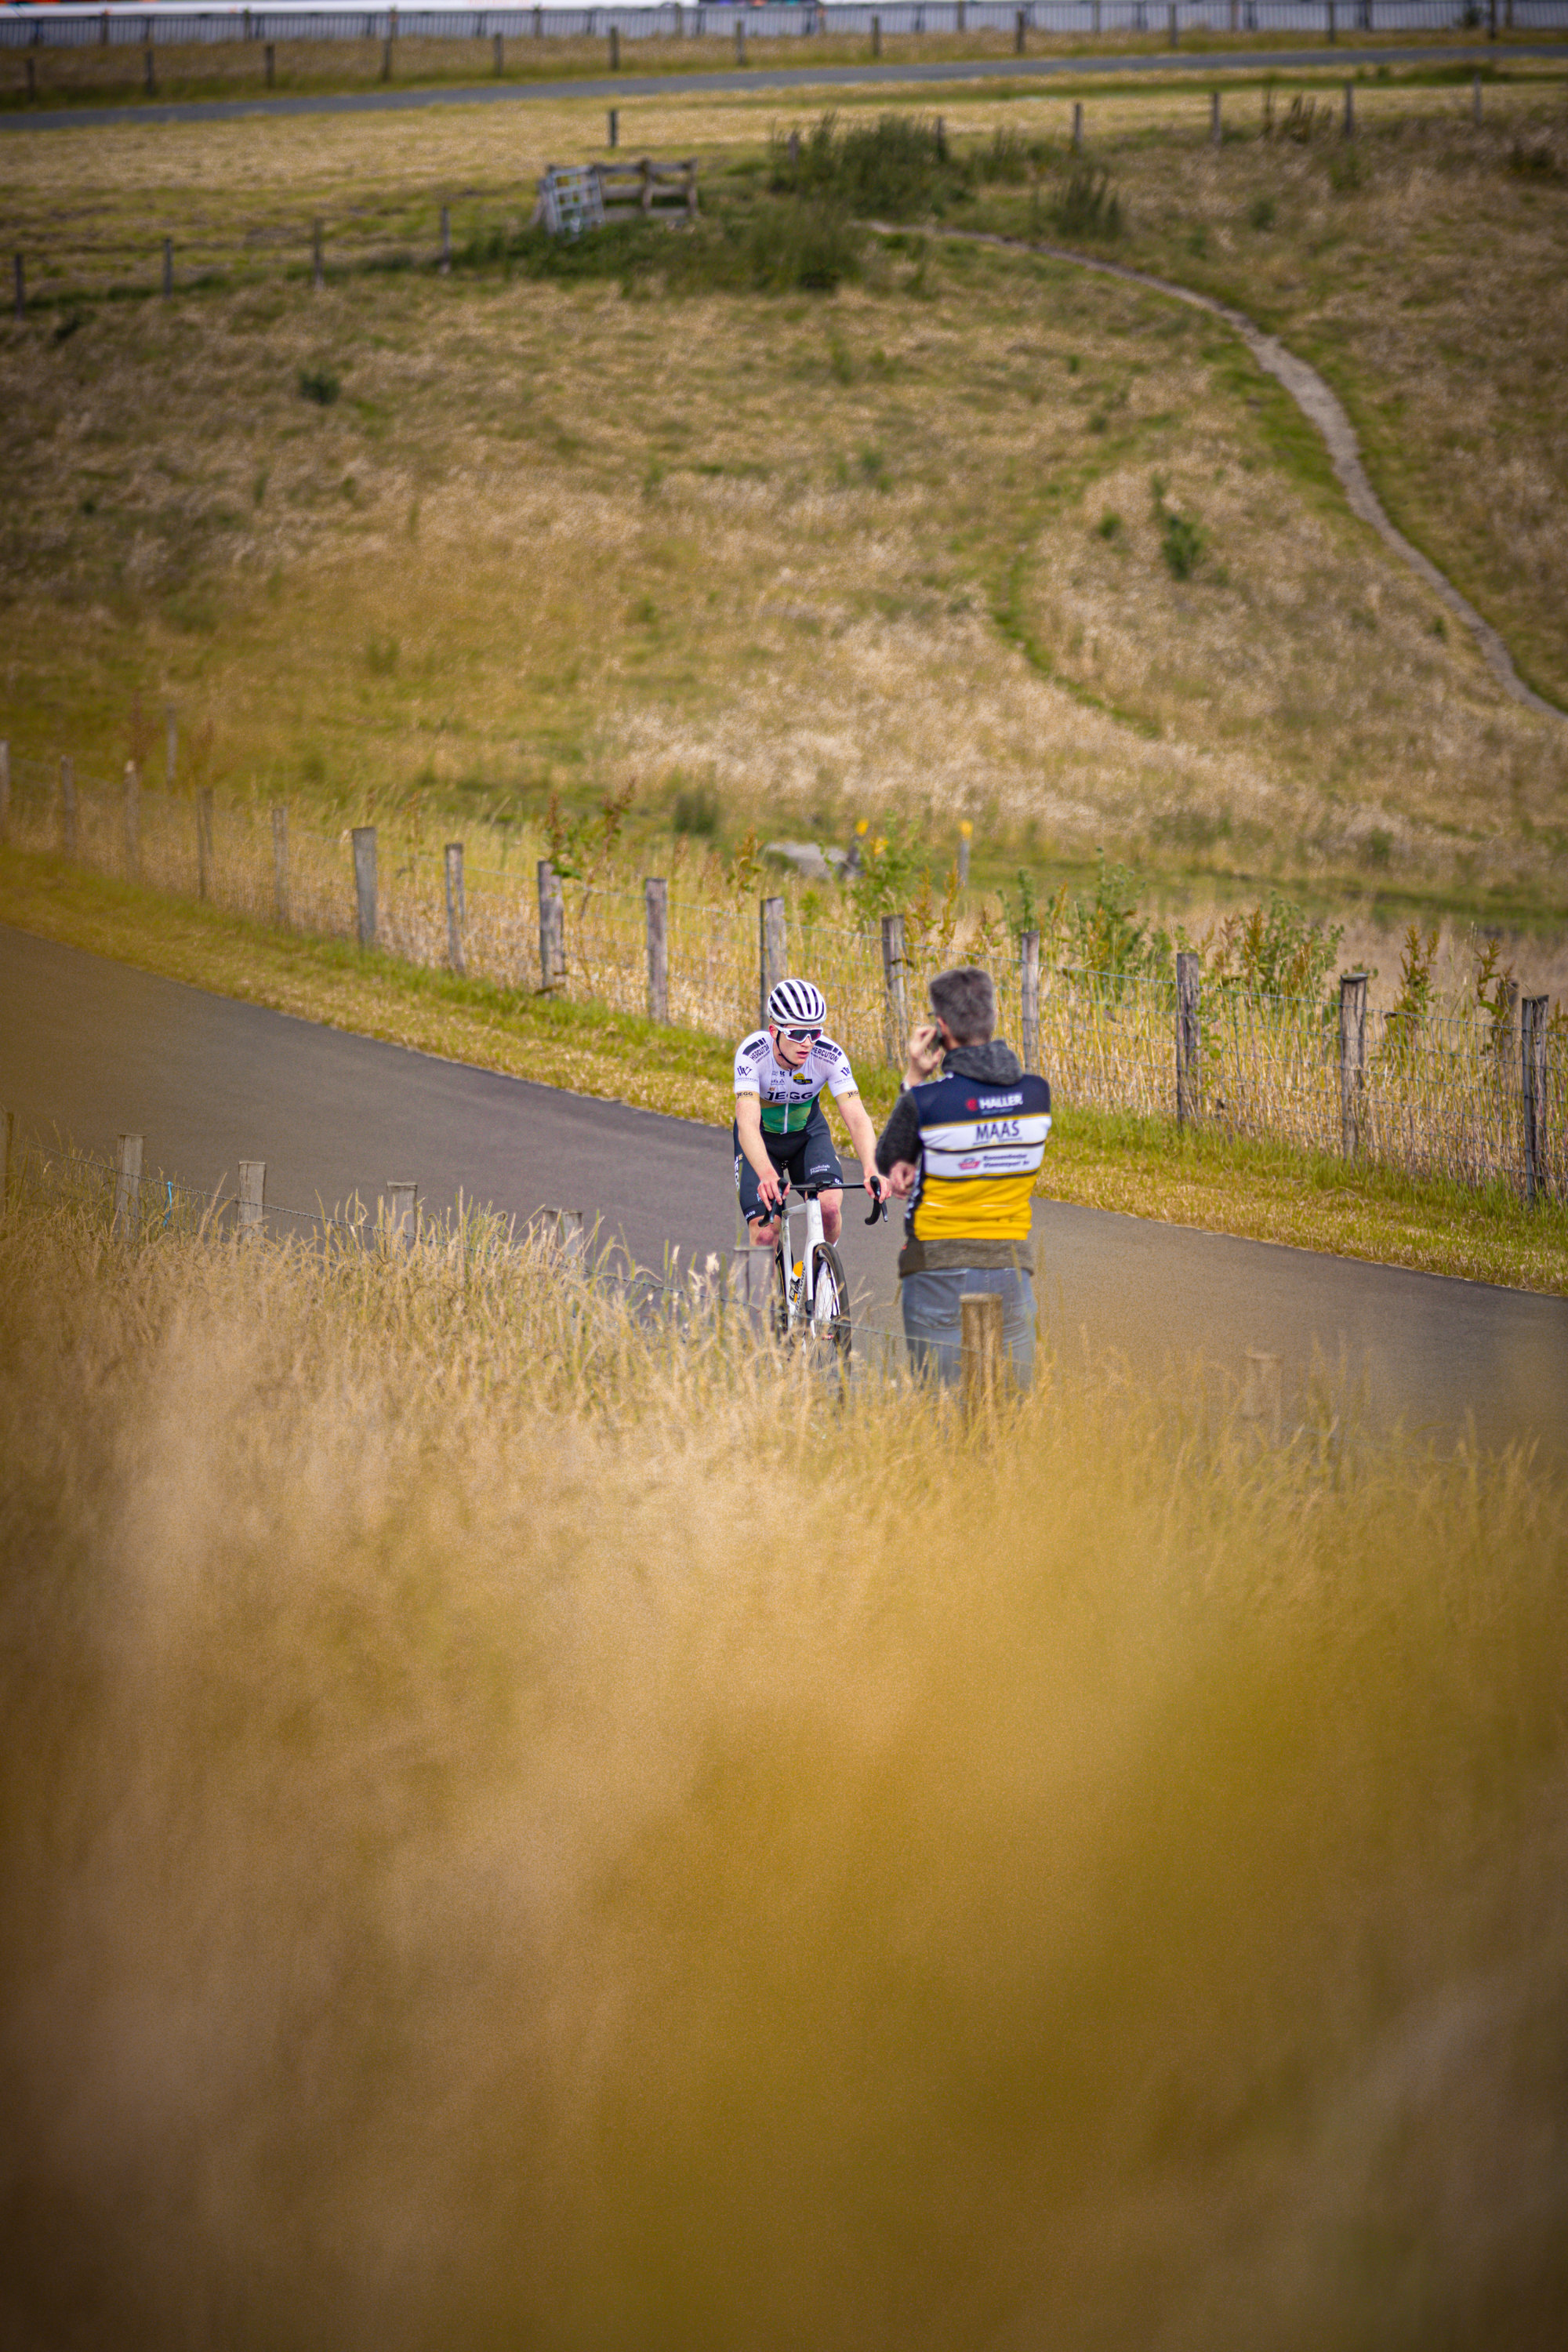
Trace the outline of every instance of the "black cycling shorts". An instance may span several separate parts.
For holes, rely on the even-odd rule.
[[[763,1139],[773,1165],[796,1187],[808,1184],[824,1189],[843,1187],[843,1174],[826,1117],[819,1103],[814,1106],[805,1126],[793,1134],[764,1133]],[[741,1149],[737,1127],[732,1129],[737,1189],[742,1210],[748,1222],[770,1217],[773,1213],[761,1202],[758,1176]]]

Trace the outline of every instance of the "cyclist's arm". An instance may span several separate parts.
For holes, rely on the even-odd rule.
[[[885,1187],[878,1181],[876,1167],[876,1134],[868,1115],[858,1092],[841,1094],[835,1098],[837,1107],[844,1119],[861,1165],[866,1189],[878,1197]]]
[[[760,1096],[742,1093],[736,1096],[735,1120],[742,1150],[762,1183],[764,1200],[772,1197],[772,1189],[776,1187],[777,1174],[763,1139]]]

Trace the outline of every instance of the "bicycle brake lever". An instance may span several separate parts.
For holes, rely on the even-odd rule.
[[[887,1199],[883,1197],[875,1200],[870,1214],[864,1221],[867,1226],[874,1225],[879,1219],[885,1218],[887,1212]]]

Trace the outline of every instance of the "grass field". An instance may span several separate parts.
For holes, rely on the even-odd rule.
[[[116,1247],[95,1194],[16,1201],[0,1224],[0,1549],[5,2308],[32,2343],[727,2347],[1168,2345],[1326,2352],[1391,2342],[1547,2352],[1564,2302],[1564,1501],[1519,1464],[1386,1454],[1327,1428],[1271,1450],[1194,1397],[1057,1381],[986,1440],[901,1391],[863,1383],[841,1412],[708,1323],[641,1325],[538,1253],[492,1255],[475,1228],[395,1263],[240,1250],[172,1229]],[[757,1527],[761,1486],[789,1498],[788,1535]]]
[[[0,553],[13,632],[3,699],[13,741],[112,765],[152,740],[171,700],[210,781],[307,794],[352,815],[422,794],[432,811],[517,811],[635,782],[634,831],[667,828],[681,794],[712,794],[721,831],[839,832],[859,813],[900,812],[945,856],[960,812],[977,824],[976,877],[1081,864],[1104,842],[1151,877],[1285,877],[1331,897],[1390,888],[1544,921],[1563,907],[1568,728],[1509,703],[1434,599],[1349,518],[1311,433],[1222,330],[1156,298],[1039,260],[913,241],[829,294],[681,291],[658,274],[566,283],[485,255],[524,219],[542,162],[593,151],[599,110],[565,103],[376,119],[121,130],[8,142],[0,169],[41,306],[0,333],[8,506]],[[1563,448],[1551,368],[1563,342],[1563,103],[1557,84],[1494,84],[1479,137],[1451,87],[1365,84],[1352,166],[1330,138],[1205,145],[1206,101],[1193,89],[1090,93],[1089,142],[1123,202],[1121,254],[1229,293],[1319,357],[1363,424],[1390,508],[1493,619],[1548,693],[1567,683]],[[766,136],[816,110],[694,91],[626,118],[624,145],[701,157],[713,238],[743,237],[768,206]],[[1038,150],[1036,187],[978,169],[963,217],[1016,227],[1062,196],[1066,101],[1006,88],[942,95],[956,153],[1011,133]],[[172,300],[100,298],[105,286],[155,288],[162,236],[174,236],[182,287]],[[460,267],[447,279],[428,270],[440,202],[450,204]],[[1192,526],[1195,561],[1176,577],[1166,547],[1171,515]],[[308,285],[310,222],[326,218],[329,284]]]

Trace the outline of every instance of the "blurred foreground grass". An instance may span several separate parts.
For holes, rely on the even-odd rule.
[[[16,2340],[34,2344],[641,2347],[1548,2345],[1568,2296],[1564,1497],[1519,1461],[1383,1454],[1326,1429],[1262,1450],[1190,1393],[1050,1383],[984,1443],[907,1391],[866,1381],[840,1408],[708,1322],[641,1321],[536,1247],[502,1254],[479,1226],[395,1261],[247,1250],[173,1229],[112,1244],[100,1198],[15,1201],[0,1228],[0,1443],[4,1448],[4,2299]]]

